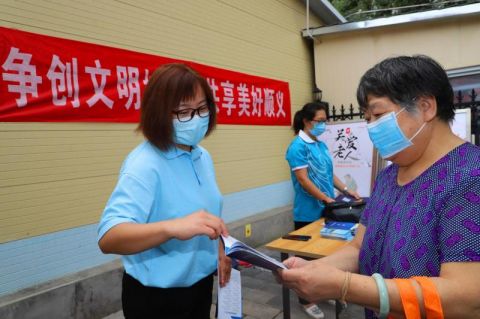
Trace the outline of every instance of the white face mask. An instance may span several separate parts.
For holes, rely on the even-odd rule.
[[[426,124],[426,121],[410,139],[406,138],[397,121],[397,115],[406,109],[404,108],[397,113],[390,112],[374,122],[367,125],[367,129],[371,140],[377,150],[383,159],[389,158],[390,157],[413,145],[412,140],[422,131]]]
[[[201,117],[196,115],[189,121],[185,122],[181,122],[177,119],[173,119],[174,135],[174,142],[178,144],[193,146],[198,145],[205,136],[208,129],[209,117]]]
[[[310,129],[310,133],[313,135],[317,137],[322,135],[325,131],[327,126],[326,123],[327,122],[320,122],[318,123],[317,123]]]

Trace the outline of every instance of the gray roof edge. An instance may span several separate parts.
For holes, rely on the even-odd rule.
[[[302,30],[302,37],[318,36],[355,31],[377,28],[388,26],[400,25],[423,22],[457,18],[471,16],[480,14],[480,3],[448,8],[414,13],[364,21],[347,23],[322,27],[306,30]]]
[[[476,65],[474,66],[466,67],[451,69],[446,71],[448,76],[453,78],[454,77],[465,76],[479,74],[480,72],[480,65]]]
[[[310,0],[309,3],[311,12],[321,19],[324,24],[329,25],[335,25],[341,23],[346,23],[347,21],[336,9],[328,0]],[[302,1],[306,4],[306,0]]]
[[[333,16],[335,21],[334,22],[335,24],[340,23],[344,23],[348,22],[344,16],[327,0],[316,0],[321,3],[322,6],[324,6],[327,13]]]

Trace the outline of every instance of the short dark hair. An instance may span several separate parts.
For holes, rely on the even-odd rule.
[[[155,70],[149,79],[142,98],[140,122],[136,131],[141,131],[147,140],[162,150],[166,150],[173,146],[173,132],[174,134],[172,111],[177,108],[180,102],[194,98],[197,89],[202,89],[205,94],[207,104],[210,112],[208,129],[206,135],[210,134],[216,124],[216,107],[212,91],[205,78],[201,76],[188,65],[177,63],[163,65]]]
[[[368,96],[387,97],[395,103],[404,107],[411,112],[416,106],[412,101],[419,97],[434,97],[437,104],[437,117],[447,123],[454,118],[453,90],[446,73],[442,66],[430,57],[423,55],[415,55],[413,56],[402,56],[385,59],[366,72],[361,79],[357,91],[357,100],[361,109],[365,110],[368,106]]]
[[[328,104],[323,102],[312,102],[304,105],[303,108],[295,113],[292,127],[296,135],[299,131],[304,129],[304,124],[303,120],[305,119],[311,121],[315,116],[317,111],[321,110],[325,111],[328,118],[329,113]]]

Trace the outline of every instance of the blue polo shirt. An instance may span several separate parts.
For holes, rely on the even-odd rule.
[[[203,209],[217,216],[221,215],[222,197],[217,185],[212,160],[208,152],[200,146],[194,147],[190,153],[174,147],[167,151],[162,151],[147,141],[136,147],[128,156],[122,166],[118,182],[105,208],[98,227],[98,241],[112,227],[121,223],[149,223],[174,219],[188,215],[198,210]],[[158,246],[136,254],[122,256],[123,264],[126,272],[146,286],[166,288],[175,287],[188,287],[215,271],[217,266],[218,248],[218,240],[209,240],[208,236],[201,235],[186,241],[171,239]]]
[[[324,203],[310,195],[300,184],[295,176],[294,171],[303,168],[307,169],[309,179],[315,184],[317,188],[328,196],[334,199],[333,167],[333,163],[327,147],[323,142],[311,139],[305,132],[301,130],[291,143],[286,152],[286,160],[288,161],[291,171],[291,177],[295,193],[293,213],[294,213],[294,221],[307,222],[315,221],[321,217],[324,207]]]

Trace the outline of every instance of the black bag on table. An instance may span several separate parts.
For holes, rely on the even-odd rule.
[[[355,199],[345,195],[341,195],[335,198],[335,202],[329,204],[325,204],[325,208],[323,214],[326,222],[330,221],[334,221],[349,222],[358,223],[360,219],[362,213],[365,208],[368,198],[362,198],[362,201],[356,201]]]

